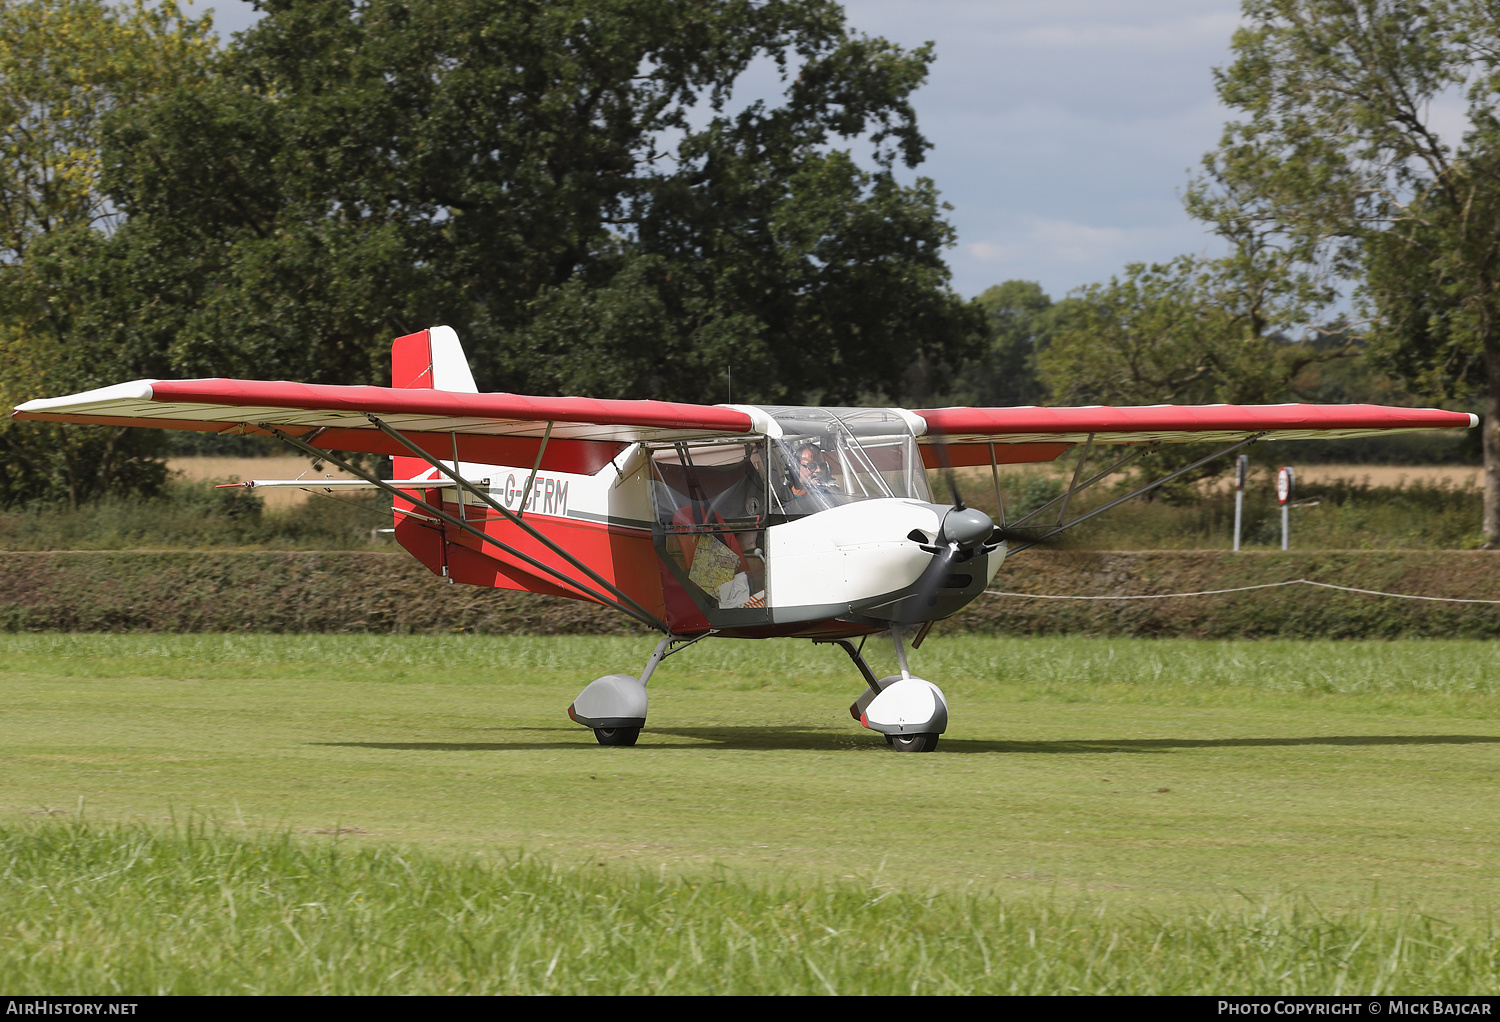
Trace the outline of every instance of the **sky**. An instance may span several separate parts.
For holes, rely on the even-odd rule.
[[[1180,195],[1230,118],[1214,94],[1212,70],[1229,61],[1229,43],[1240,16],[1236,0],[843,0],[851,27],[911,47],[934,41],[937,57],[928,82],[914,97],[919,126],[934,146],[917,172],[934,180],[957,230],[958,243],[948,254],[955,289],[968,298],[1006,279],[1036,280],[1053,298],[1119,273],[1127,263],[1163,261],[1184,253],[1219,255],[1217,242],[1182,211]],[[214,9],[216,27],[225,35],[252,24],[257,15],[246,0],[198,0],[191,10]]]

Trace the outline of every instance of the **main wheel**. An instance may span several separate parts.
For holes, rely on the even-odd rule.
[[[593,729],[599,744],[607,746],[634,746],[639,738],[641,727],[614,727],[610,728],[599,728]]]
[[[938,745],[939,735],[935,733],[917,733],[906,735],[894,735],[888,736],[888,740],[893,748],[897,751],[916,752],[933,752]]]

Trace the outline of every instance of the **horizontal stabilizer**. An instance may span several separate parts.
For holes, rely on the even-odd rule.
[[[217,484],[215,488],[243,488],[247,489],[270,488],[282,488],[334,490],[380,489],[375,483],[357,479],[299,479],[295,480],[254,480]],[[459,483],[446,479],[406,479],[402,480],[383,480],[388,486],[404,489],[424,489],[448,487],[456,487]]]

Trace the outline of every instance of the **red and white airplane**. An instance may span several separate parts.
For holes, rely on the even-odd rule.
[[[985,591],[1008,554],[1164,482],[1202,461],[1068,521],[1069,498],[1155,444],[1216,441],[1227,445],[1214,458],[1255,441],[1355,437],[1395,431],[1471,428],[1478,417],[1444,410],[1352,405],[941,408],[930,410],[686,404],[478,393],[455,331],[439,326],[394,341],[391,388],[220,379],[140,381],[19,405],[15,418],[274,436],[357,477],[318,485],[375,487],[393,496],[396,540],[434,572],[456,582],[564,596],[610,605],[663,635],[640,675],[609,674],[587,685],[568,710],[605,745],[634,745],[647,716],[647,683],[661,659],[704,637],[799,637],[842,645],[867,683],[850,713],[900,751],[931,751],[948,724],[948,704],[938,687],[909,673],[903,633],[917,646],[934,621],[950,616]],[[1075,447],[1082,450],[1069,488],[1059,499],[1019,520],[996,522],[960,501],[934,502],[924,469],[991,465],[1000,502],[997,465],[1052,461]],[[901,674],[877,679],[861,655],[864,638],[881,633],[893,639]],[[391,455],[394,478],[380,479],[334,452]],[[1113,462],[1085,472],[1091,456],[1113,450]],[[263,481],[249,485],[307,486],[307,481]]]

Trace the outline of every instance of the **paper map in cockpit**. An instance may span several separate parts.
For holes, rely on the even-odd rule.
[[[731,582],[740,569],[739,558],[728,546],[713,536],[703,535],[698,538],[689,575],[690,580],[707,593],[716,594],[721,586]]]

